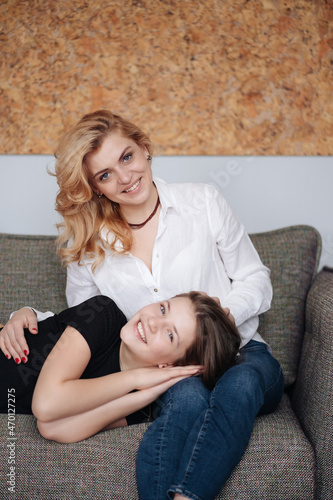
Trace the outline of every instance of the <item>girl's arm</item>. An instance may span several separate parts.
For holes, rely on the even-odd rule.
[[[40,373],[35,389],[32,402],[32,411],[39,421],[46,423],[82,414],[96,409],[109,403],[117,401],[114,405],[109,405],[107,414],[103,413],[106,419],[98,425],[98,430],[143,407],[147,404],[147,396],[144,391],[139,391],[143,394],[134,398],[126,398],[121,403],[120,399],[136,389],[148,389],[173,380],[181,376],[189,376],[198,372],[199,367],[142,368],[120,372],[93,379],[79,379],[90,360],[91,354],[88,344],[81,334],[72,327],[67,327],[47,358]]]
[[[52,440],[63,443],[70,443],[80,441],[89,437],[100,431],[128,425],[124,417],[146,406],[154,401],[175,383],[189,376],[190,375],[183,375],[169,380],[151,388],[131,393],[84,413],[48,422],[43,422],[37,419],[37,425],[40,432],[46,439]]]

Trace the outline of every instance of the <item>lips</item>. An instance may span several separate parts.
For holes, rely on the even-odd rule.
[[[135,190],[140,184],[142,178],[141,176],[139,180],[138,180],[127,189],[122,191],[124,192],[122,193],[129,193]]]
[[[146,335],[145,334],[142,323],[141,324],[141,320],[139,320],[137,324],[137,328],[140,336],[143,342],[146,343],[147,343]]]

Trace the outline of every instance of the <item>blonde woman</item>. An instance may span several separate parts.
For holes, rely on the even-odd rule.
[[[213,186],[197,184],[168,184],[154,177],[151,169],[152,147],[150,140],[138,127],[105,109],[86,116],[64,136],[57,151],[56,175],[59,186],[56,207],[63,218],[59,237],[60,253],[67,268],[67,299],[70,307],[94,295],[102,294],[112,298],[128,318],[139,308],[167,297],[192,290],[199,290],[218,298],[224,309],[239,330],[242,339],[239,359],[243,361],[223,374],[210,394],[197,377],[191,377],[172,386],[160,400],[163,404],[157,418],[149,427],[140,445],[137,463],[138,486],[140,495],[144,500],[166,499],[167,491],[170,498],[213,499],[242,456],[249,440],[256,414],[273,410],[280,400],[283,392],[283,376],[279,365],[258,332],[259,315],[269,309],[272,295],[269,271],[262,263],[245,230],[221,194]],[[23,335],[23,326],[37,332],[37,320],[33,312],[25,307],[13,316],[0,335],[0,347],[8,357],[13,356],[19,364],[23,357],[28,358],[29,350]],[[200,447],[197,440],[200,432]]]

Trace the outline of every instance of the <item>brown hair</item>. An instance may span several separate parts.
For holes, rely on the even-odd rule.
[[[124,253],[129,251],[133,241],[132,234],[128,225],[121,215],[118,204],[111,201],[104,197],[100,199],[93,191],[85,164],[85,160],[89,154],[98,150],[106,137],[115,132],[134,141],[139,146],[146,149],[152,155],[152,145],[149,137],[135,125],[121,117],[107,110],[100,110],[85,116],[71,129],[63,136],[55,152],[56,164],[55,169],[59,190],[56,199],[56,209],[63,218],[63,222],[57,225],[60,232],[58,239],[59,252],[63,261],[67,265],[71,262],[81,262],[84,257],[93,260],[93,269],[104,260],[106,248],[115,252]],[[102,228],[112,237],[108,245],[101,237]],[[121,250],[115,248],[115,243],[119,239],[123,246]]]
[[[195,313],[197,326],[196,331],[196,337],[193,343],[189,348],[183,358],[174,363],[176,365],[186,365],[199,364],[204,366],[204,371],[202,377],[204,383],[208,389],[212,390],[216,382],[223,374],[228,369],[236,363],[241,340],[238,330],[233,322],[227,315],[219,304],[212,298],[199,292],[189,292],[191,293],[177,295],[177,297],[189,297],[192,303]]]

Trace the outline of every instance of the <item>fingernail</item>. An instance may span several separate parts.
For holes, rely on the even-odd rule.
[[[16,358],[15,361],[18,365],[19,362],[19,358]]]
[[[9,359],[10,359],[10,357],[7,353],[6,358]]]
[[[27,359],[23,357],[22,358],[22,362],[25,363],[27,362]]]
[[[27,350],[24,350],[24,353],[27,357],[28,353]]]
[[[37,332],[37,329],[36,328],[32,328],[33,331]]]

